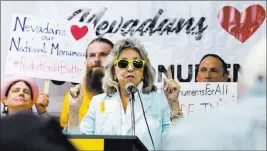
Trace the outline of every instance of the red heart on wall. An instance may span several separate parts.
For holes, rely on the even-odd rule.
[[[252,5],[247,8],[246,8],[245,12],[241,13],[235,8],[231,6],[226,6],[222,8],[219,12],[217,16],[217,18],[223,29],[227,31],[230,34],[243,43],[253,35],[254,33],[260,26],[263,22],[265,18],[266,14],[265,15],[265,10],[262,6],[257,4],[258,5]]]
[[[71,32],[73,36],[76,40],[78,40],[82,38],[86,35],[88,31],[88,27],[86,26],[84,26],[80,28],[80,27],[76,25],[72,25],[70,31],[71,29]]]

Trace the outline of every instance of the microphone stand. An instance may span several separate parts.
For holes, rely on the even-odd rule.
[[[134,96],[134,92],[129,93],[130,95],[131,109],[132,124],[132,135],[135,136],[135,120],[134,105],[135,100]]]

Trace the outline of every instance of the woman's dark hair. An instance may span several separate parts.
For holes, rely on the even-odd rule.
[[[21,82],[20,81],[16,81],[12,83],[8,88],[5,94],[6,98],[7,97],[10,90],[12,86],[16,84],[17,82]],[[30,84],[26,83],[28,82],[22,81],[23,82],[29,87],[31,94],[31,99],[33,99],[33,92],[31,87]],[[4,108],[2,113],[8,115],[8,108],[4,103]],[[31,114],[32,110],[31,108],[29,112],[30,112]]]

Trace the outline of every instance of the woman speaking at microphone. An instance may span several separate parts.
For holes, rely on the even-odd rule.
[[[88,113],[84,117],[79,126],[72,124],[71,117],[68,124],[63,131],[68,134],[104,135],[136,135],[149,150],[157,150],[161,149],[161,141],[168,132],[171,122],[170,118],[171,113],[168,101],[164,94],[156,92],[156,88],[154,84],[155,80],[155,71],[151,64],[144,46],[137,39],[124,39],[117,42],[108,57],[105,66],[105,75],[103,79],[103,89],[105,93],[93,97],[92,101],[89,107]],[[81,87],[73,87],[70,94],[71,95],[70,106],[80,100],[82,96],[82,91]],[[134,122],[132,119],[132,103],[130,95],[133,90],[134,92]]]

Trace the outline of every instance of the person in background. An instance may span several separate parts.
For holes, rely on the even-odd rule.
[[[118,41],[115,45],[107,59],[105,66],[105,72],[103,80],[103,87],[104,93],[99,95],[94,96],[87,113],[84,117],[79,125],[70,119],[68,124],[63,131],[64,133],[69,134],[98,135],[132,135],[131,106],[132,103],[125,87],[129,84],[135,85],[140,93],[135,93],[135,105],[134,109],[135,115],[135,134],[144,144],[149,150],[155,149],[158,150],[161,148],[161,142],[167,134],[172,120],[179,118],[179,111],[175,110],[168,105],[179,104],[173,102],[178,100],[177,98],[168,101],[165,94],[157,92],[154,84],[155,80],[155,71],[148,58],[148,54],[143,45],[137,40],[128,38]],[[77,88],[73,88],[70,93],[70,105],[75,104],[81,104],[82,92],[82,87],[80,86]],[[70,117],[79,113],[71,111]],[[149,131],[147,127],[146,122],[148,123]],[[151,133],[152,140],[151,141],[150,134]]]
[[[204,56],[203,57],[199,64],[197,75],[197,82],[227,82],[228,78],[227,64],[225,62],[222,58],[215,54],[208,54]]]
[[[2,114],[2,116],[4,116],[17,113],[23,111],[30,112],[31,114],[32,110],[32,106],[35,105],[38,112],[39,116],[44,117],[50,117],[47,112],[46,109],[49,103],[49,98],[47,94],[43,93],[39,94],[38,86],[37,85],[33,79],[28,77],[20,77],[15,76],[11,77],[2,85],[1,90],[1,101],[4,106]]]
[[[103,66],[103,62],[112,49],[114,44],[109,40],[105,38],[99,38],[93,39],[90,43],[86,51],[86,59],[87,63],[86,70],[86,75],[83,82],[81,83],[82,87],[82,90],[84,95],[81,101],[81,105],[77,108],[71,108],[74,110],[79,113],[77,118],[75,119],[79,122],[87,112],[89,105],[91,101],[92,97],[98,94],[103,93],[102,86],[102,79],[104,75]],[[65,95],[63,102],[62,109],[60,117],[60,123],[61,127],[65,127],[69,120],[69,93],[68,91]]]
[[[164,142],[165,144],[165,150],[266,150],[266,39],[262,39],[260,43],[256,44],[252,50],[250,50],[247,56],[242,73],[243,79],[238,82],[240,95],[237,104],[230,104],[222,108],[198,115],[187,117],[176,122],[171,129],[173,133],[171,133]]]

